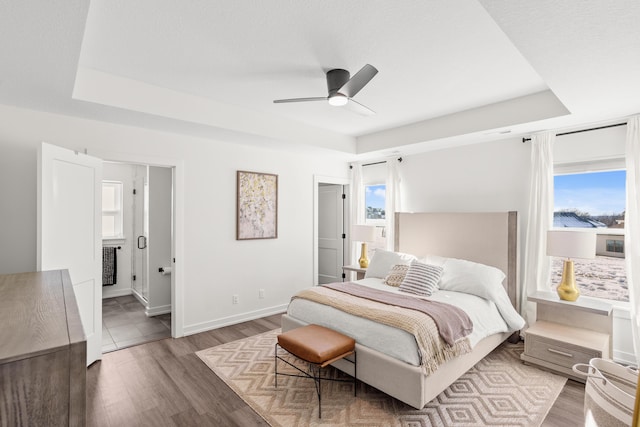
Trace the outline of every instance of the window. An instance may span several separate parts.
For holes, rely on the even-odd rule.
[[[386,162],[377,162],[371,164],[363,165],[362,170],[362,181],[364,189],[363,201],[364,203],[364,216],[365,224],[376,226],[376,238],[375,242],[370,242],[368,246],[370,253],[378,248],[384,249],[387,243],[385,230],[386,222],[386,194],[387,166]]]
[[[625,190],[626,170],[609,170],[605,171],[563,174],[554,176],[554,228],[590,228],[595,230],[597,236],[595,252],[595,259],[574,259],[575,276],[582,295],[618,301],[629,301],[624,258],[624,238]],[[554,288],[560,280],[562,271],[562,258],[553,258],[552,284]]]
[[[366,185],[365,190],[366,222],[372,224],[380,224],[384,225],[385,218],[386,184],[377,184],[375,185]]]
[[[606,251],[609,252],[620,253],[624,253],[624,240],[606,240]]]
[[[103,181],[102,186],[102,238],[123,238],[123,215],[122,210],[123,200],[123,183],[114,181]]]

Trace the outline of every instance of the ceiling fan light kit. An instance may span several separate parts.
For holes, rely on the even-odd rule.
[[[367,64],[352,77],[348,71],[343,69],[332,69],[326,72],[326,78],[328,93],[328,97],[299,98],[274,100],[275,103],[307,102],[325,100],[332,106],[342,106],[349,105],[351,110],[364,115],[373,115],[375,112],[352,99],[378,72],[376,68],[369,64]]]
[[[343,106],[347,104],[349,100],[348,98],[343,95],[339,94],[334,94],[336,95],[330,96],[328,98],[328,103],[333,106]]]

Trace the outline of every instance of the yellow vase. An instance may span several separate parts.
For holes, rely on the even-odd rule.
[[[367,257],[367,243],[363,242],[361,248],[361,255],[359,260],[359,264],[361,268],[367,268],[369,264],[369,261]]]
[[[580,294],[579,289],[576,284],[575,280],[574,269],[574,265],[572,260],[565,260],[563,269],[562,278],[560,283],[557,288],[557,292],[560,298],[560,299],[568,301],[576,301]]]

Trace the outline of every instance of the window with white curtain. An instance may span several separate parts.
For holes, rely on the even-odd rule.
[[[115,181],[102,181],[102,239],[115,238],[123,238],[123,183]]]
[[[575,229],[591,228],[597,235],[595,252],[596,259],[574,259],[576,281],[580,289],[581,295],[615,301],[629,301],[624,254],[624,221],[626,197],[626,176],[624,156],[624,128],[586,132],[557,138],[554,147],[554,228]],[[551,286],[555,288],[561,279],[563,258],[554,258],[552,262],[552,275]]]

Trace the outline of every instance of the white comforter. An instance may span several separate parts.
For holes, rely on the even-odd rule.
[[[360,344],[416,366],[420,366],[420,358],[414,336],[405,331],[346,313],[332,307],[299,298],[295,298],[289,305],[288,314],[293,317],[308,323],[318,324],[338,331],[352,337]],[[474,295],[458,292],[439,290],[427,299],[448,303],[461,308],[467,313],[474,325],[473,332],[468,336],[472,348],[481,340],[489,335],[516,330],[509,327],[496,307],[494,302]],[[358,281],[355,283],[391,292],[407,295],[396,288],[385,285],[381,279],[370,278]]]

